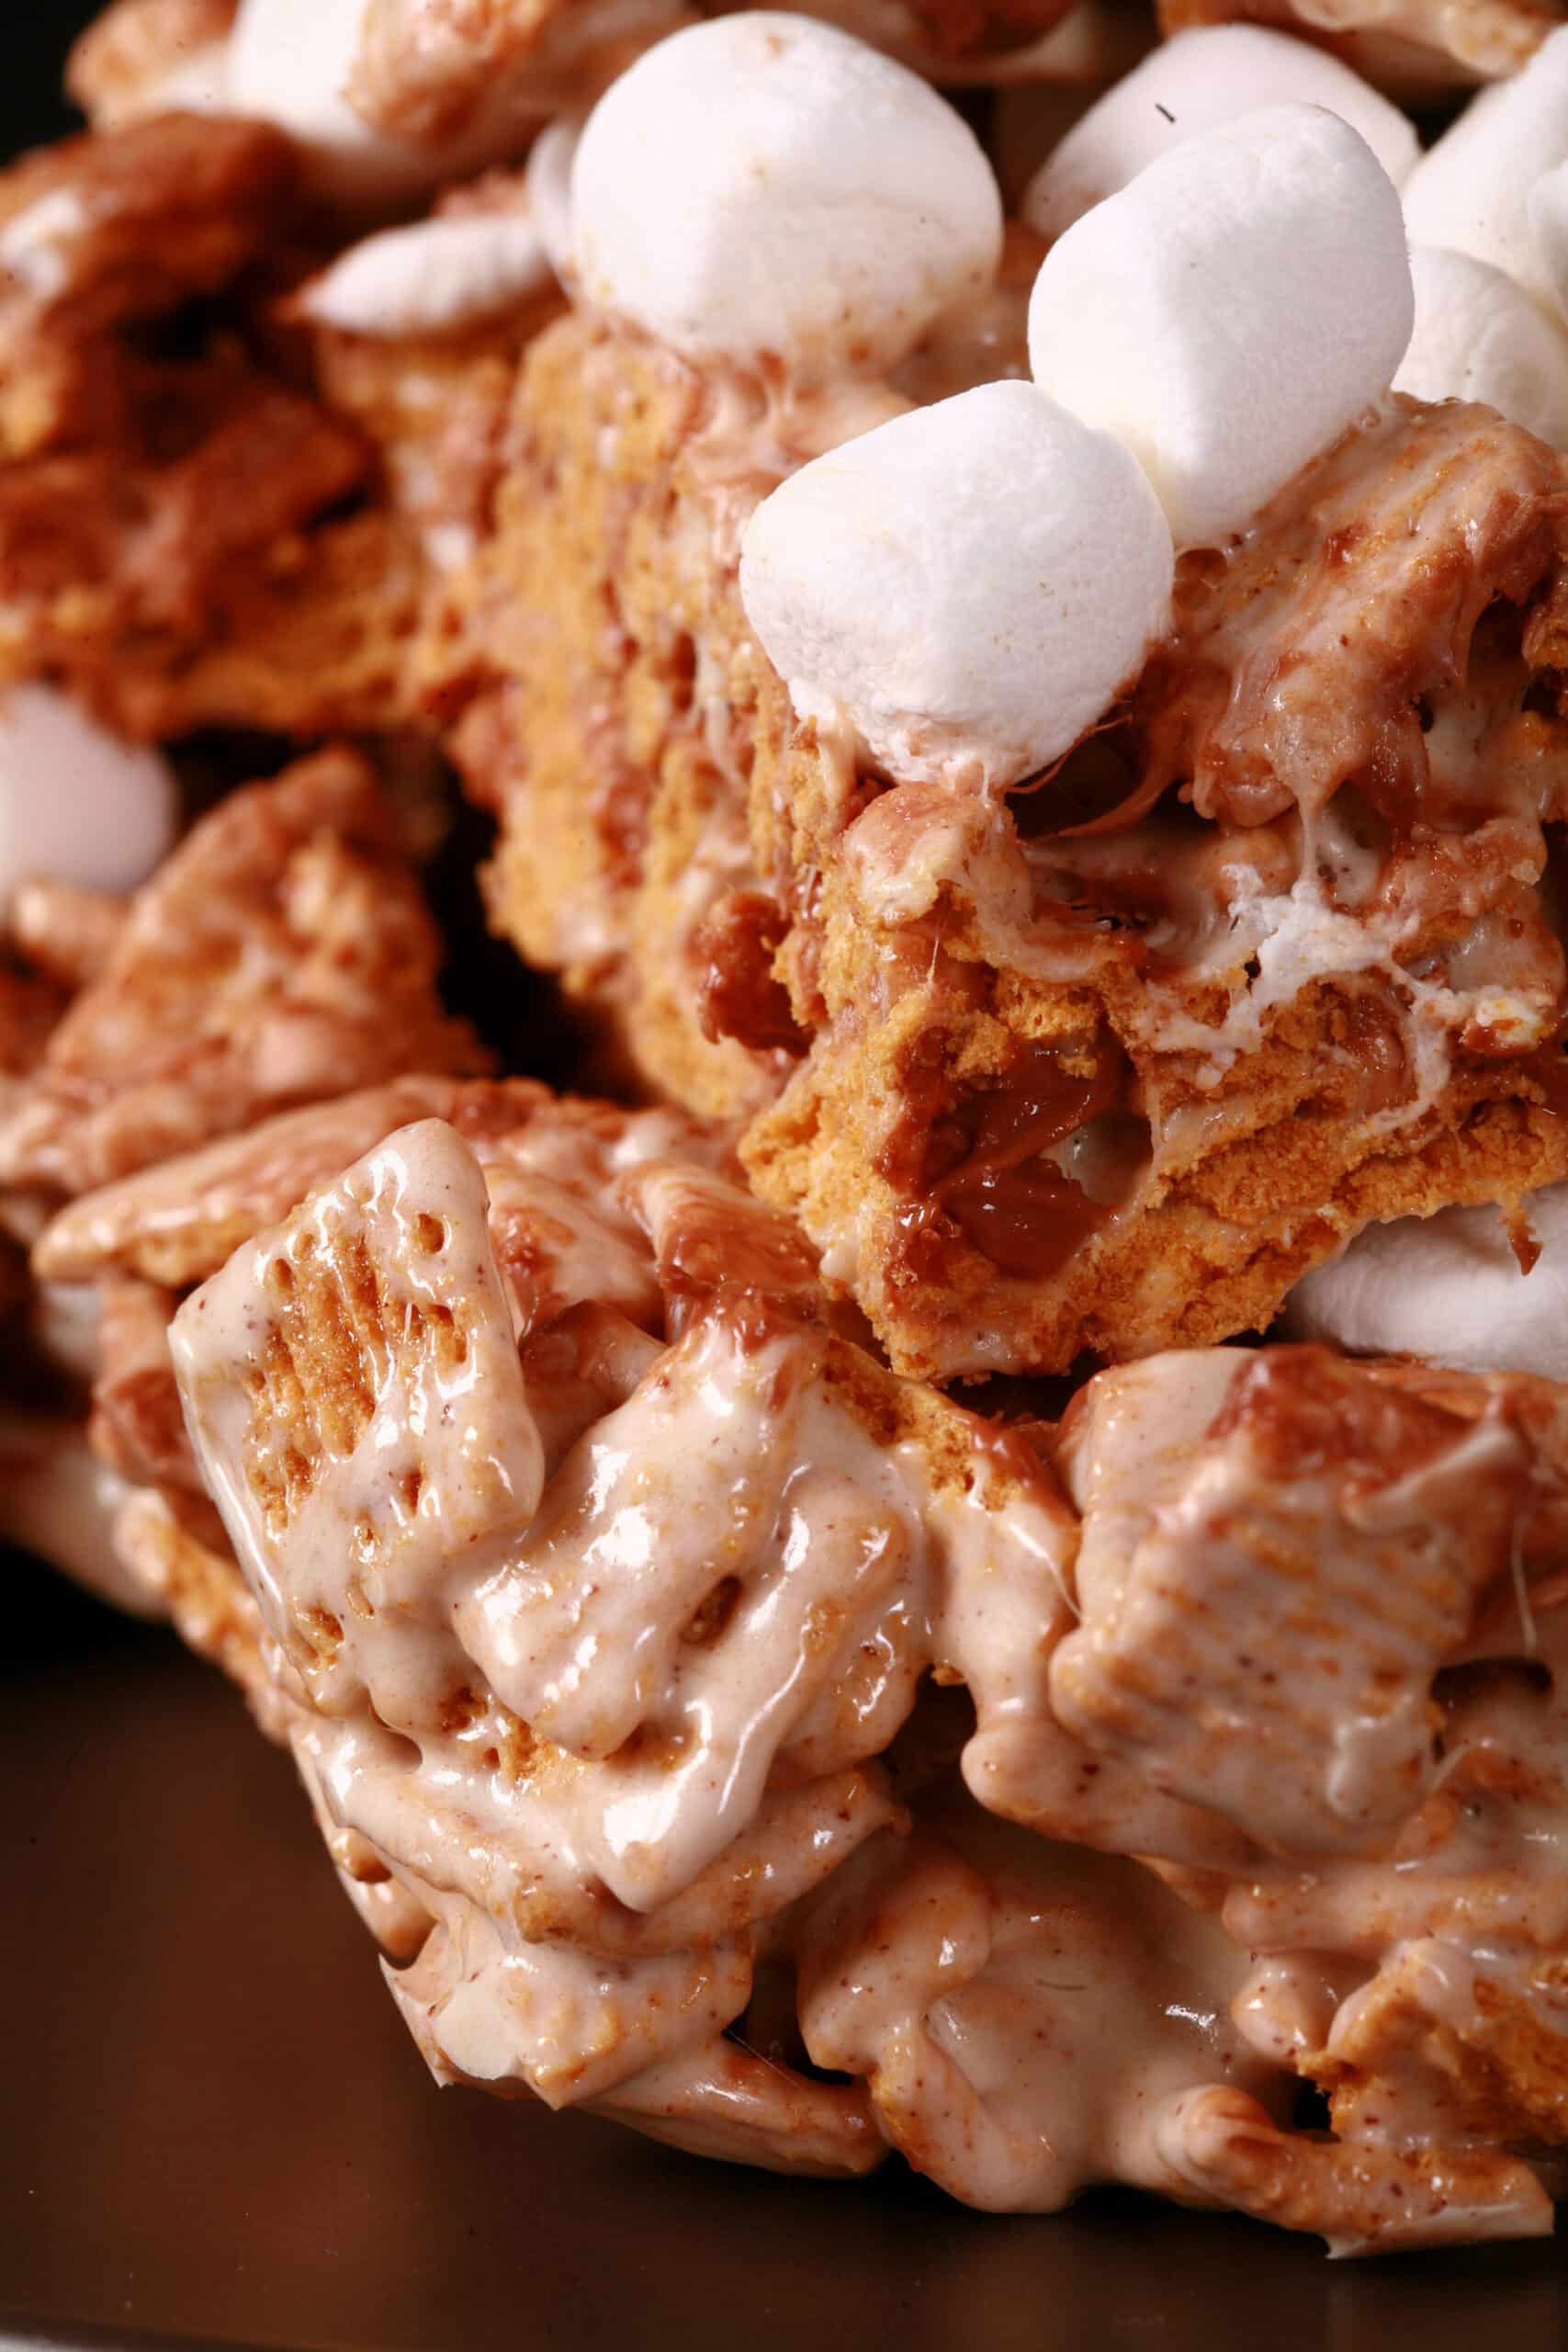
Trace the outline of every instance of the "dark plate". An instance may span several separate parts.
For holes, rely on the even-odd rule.
[[[1127,2195],[1100,2195],[1061,2218],[993,2218],[964,2211],[897,2167],[856,2188],[789,2181],[685,2159],[595,2120],[433,2087],[379,1982],[373,1949],[337,1890],[286,1759],[258,1738],[235,1695],[163,1633],[131,1628],[20,1563],[7,1577],[9,1626],[32,1586],[31,1635],[0,1669],[0,2343],[377,2347],[375,2352],[617,2352],[666,2346],[690,2352],[829,2352],[895,2342],[902,2352],[1129,2352],[1476,2350],[1556,2352],[1568,2341],[1568,2262],[1555,2245],[1331,2266],[1317,2247],[1228,2217],[1185,2215]]]
[[[0,1564],[0,2343],[10,2346],[353,2347],[355,2352],[831,2352],[891,2343],[901,2352],[1382,2352],[1407,2345],[1426,2352],[1558,2352],[1568,2341],[1568,2258],[1554,2245],[1333,2267],[1316,2248],[1227,2218],[1186,2216],[1130,2197],[1100,2197],[1057,2219],[995,2219],[964,2212],[894,2167],[864,2187],[830,2188],[696,2164],[595,2120],[433,2088],[378,1981],[374,1951],[336,1888],[286,1761],[254,1735],[236,1697],[166,1635],[128,1626],[25,1563]],[[55,135],[67,124],[53,87],[64,43],[91,6],[10,0],[0,41],[0,152]]]
[[[624,2352],[627,2345],[825,2352],[896,2338],[911,2352],[1036,2352],[1043,2344],[1211,2351],[1220,2342],[1369,2352],[1405,2341],[1439,2352],[1491,2335],[1519,2352],[1568,2341],[1568,2269],[1556,2248],[1528,2247],[1332,2268],[1315,2248],[1226,2218],[1181,2216],[1136,2199],[1101,2197],[1058,2219],[993,2219],[963,2212],[902,2173],[855,2188],[783,2181],[683,2159],[594,2120],[432,2087],[378,1982],[372,1949],[336,1889],[286,1762],[254,1735],[237,1699],[164,1634],[133,1630],[40,1578],[28,1643],[0,1672],[1,2012],[8,2023],[0,2160],[0,2311],[12,2315],[6,2342],[482,2347]]]

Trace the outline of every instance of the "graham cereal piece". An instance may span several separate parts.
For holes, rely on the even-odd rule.
[[[442,1124],[428,1121],[389,1138],[331,1188],[314,1194],[278,1231],[247,1246],[179,1311],[171,1337],[194,1438],[243,1568],[307,1692],[335,1713],[359,1690],[382,1704],[384,1721],[407,1720],[409,1696],[378,1680],[369,1661],[381,1647],[394,1671],[398,1649],[421,1636],[458,1667],[446,1578],[459,1560],[467,1585],[528,1521],[539,1498],[540,1468],[506,1302],[486,1234],[487,1196],[478,1164]]]
[[[93,1385],[93,1411],[89,1433],[96,1453],[132,1485],[203,1497],[204,1490],[185,1425],[166,1337],[175,1301],[149,1283],[118,1278],[99,1285],[97,1335],[100,1366]]]
[[[673,0],[640,0],[631,8],[595,5],[595,0],[369,0],[350,92],[357,110],[385,131],[419,144],[437,146],[476,131],[503,106],[524,117],[581,110],[646,48],[706,12]],[[1007,78],[1030,72],[1032,51],[1066,13],[1066,0],[907,0],[877,12],[843,0],[821,13],[939,80]]]
[[[525,119],[583,106],[646,47],[689,18],[679,0],[639,0],[631,9],[597,6],[592,0],[367,0],[350,92],[354,106],[369,122],[402,140],[436,148],[464,138],[494,115],[498,101]]]
[[[0,654],[7,677],[58,671],[108,723],[135,735],[253,718],[258,722],[363,713],[358,674],[384,675],[390,664],[373,639],[383,608],[400,612],[397,570],[363,610],[363,528],[333,542],[321,582],[321,641],[304,679],[288,685],[281,667],[306,641],[283,608],[307,571],[306,526],[362,485],[368,466],[363,441],[314,401],[262,376],[231,344],[207,356],[162,363],[106,362],[128,394],[123,413],[75,443],[0,469]],[[183,673],[210,647],[215,672],[186,681]],[[413,614],[385,625],[412,634]],[[254,633],[257,641],[247,654],[234,641]]]
[[[98,130],[110,129],[148,113],[174,80],[176,96],[180,73],[226,39],[234,18],[236,0],[113,0],[75,41],[66,63],[66,90]]]
[[[288,225],[297,202],[297,170],[288,141],[263,123],[173,115],[73,139],[24,157],[0,177],[0,320],[6,356],[0,370],[0,457],[12,460],[37,456],[105,412],[113,331],[132,321],[159,318],[226,286]]]
[[[397,853],[389,814],[369,768],[354,755],[333,751],[231,797],[194,830],[136,899],[108,965],[53,1032],[42,1064],[0,1128],[0,1182],[78,1194],[288,1107],[409,1068],[477,1069],[484,1057],[466,1029],[442,1013],[434,989],[440,947],[413,879]]]
[[[422,1116],[449,1116],[464,1089],[456,1078],[412,1076],[276,1116],[189,1154],[178,1156],[86,1194],[60,1212],[35,1245],[34,1272],[41,1282],[101,1282],[123,1273],[179,1292],[215,1272],[241,1244],[283,1216],[310,1192],[396,1128]],[[528,1100],[536,1091],[526,1081],[508,1081],[508,1088]]]
[[[876,776],[830,730],[797,721],[740,616],[733,575],[740,527],[763,493],[817,448],[889,413],[890,389],[861,380],[813,404],[739,371],[703,370],[580,313],[541,334],[523,366],[495,529],[463,585],[491,671],[454,738],[469,788],[502,820],[489,895],[497,923],[609,1020],[645,1079],[706,1115],[750,1117],[741,1152],[757,1190],[795,1215],[902,1370],[928,1378],[1065,1368],[1086,1348],[1117,1359],[1268,1326],[1292,1282],[1367,1222],[1484,1198],[1509,1202],[1568,1171],[1562,1077],[1562,953],[1545,905],[1543,811],[1558,808],[1568,763],[1555,684],[1562,463],[1485,410],[1395,401],[1303,473],[1230,552],[1183,559],[1175,629],[1131,699],[1054,775],[1016,794]]]
[[[1417,103],[1469,85],[1498,79],[1520,71],[1560,19],[1553,12],[1525,0],[1158,0],[1160,31],[1168,36],[1193,25],[1242,20],[1280,25],[1330,49],[1373,81]]]
[[[1054,1652],[1050,1680],[1056,1717],[1091,1748],[1138,1758],[1155,1786],[1228,1815],[1254,1838],[1294,1857],[1379,1849],[1416,1807],[1437,1777],[1435,1674],[1471,1640],[1484,1599],[1507,1574],[1532,1482],[1552,1472],[1509,1421],[1501,1383],[1482,1417],[1465,1418],[1312,1347],[1196,1360],[1225,1380],[1217,1402],[1186,1355],[1165,1355],[1095,1381],[1074,1407],[1065,1450],[1089,1521],[1075,1575],[1082,1622]],[[1168,1448],[1132,1510],[1122,1484],[1130,1451],[1141,1464],[1152,1442],[1137,1425],[1141,1407]],[[1113,1529],[1093,1541],[1100,1500],[1114,1513]]]
[[[122,1564],[148,1598],[168,1615],[189,1648],[216,1665],[241,1688],[261,1727],[273,1738],[286,1738],[288,1712],[266,1671],[262,1654],[265,1633],[260,1614],[234,1562],[214,1511],[205,1498],[143,1486],[123,1501],[114,1523],[114,1547]]]

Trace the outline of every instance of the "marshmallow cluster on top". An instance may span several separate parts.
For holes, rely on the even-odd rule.
[[[1045,257],[1030,306],[1031,384],[988,383],[881,425],[805,466],[761,503],[743,537],[739,586],[750,621],[803,716],[847,720],[870,757],[912,777],[950,772],[955,757],[999,789],[1064,755],[1136,676],[1168,620],[1177,548],[1224,540],[1385,392],[1409,337],[1413,299],[1398,194],[1371,145],[1338,115],[1299,103],[1271,107],[1179,141],[1068,226]],[[942,315],[993,285],[1001,236],[1001,202],[987,163],[966,127],[924,83],[849,36],[809,19],[760,13],[702,22],[646,52],[590,115],[570,164],[569,270],[582,296],[694,359],[773,364],[800,389],[832,372],[888,368]],[[1414,155],[1368,94],[1362,115],[1400,170]],[[1355,77],[1288,40],[1313,90]]]

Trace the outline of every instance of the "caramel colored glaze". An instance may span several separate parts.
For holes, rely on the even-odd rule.
[[[1072,1055],[1046,1046],[1022,1046],[1013,1054],[1005,1083],[956,1091],[936,1074],[926,1095],[911,1100],[906,1128],[891,1139],[881,1162],[886,1172],[911,1180],[917,1193],[897,1214],[911,1272],[935,1272],[942,1233],[950,1222],[989,1261],[1009,1274],[1035,1279],[1055,1272],[1109,1213],[1047,1157],[1049,1150],[1121,1102],[1127,1072],[1124,1059],[1117,1052]],[[1074,1058],[1089,1065],[1080,1074],[1068,1068]]]
[[[692,952],[699,969],[699,1020],[705,1035],[712,1041],[730,1036],[752,1052],[784,1051],[796,1057],[807,1049],[807,1036],[795,1018],[787,988],[775,975],[774,962],[788,926],[778,902],[759,891],[739,891],[722,900],[694,934]]]

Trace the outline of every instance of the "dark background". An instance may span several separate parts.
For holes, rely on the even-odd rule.
[[[908,2352],[1560,2352],[1568,2343],[1568,2267],[1558,2246],[1523,2246],[1331,2267],[1317,2247],[1228,2217],[1190,2217],[1122,2194],[1095,2197],[1064,2217],[998,2219],[964,2212],[895,2167],[860,2188],[782,2181],[670,2154],[596,2120],[433,2088],[379,1983],[369,1943],[336,1888],[285,1760],[256,1737],[236,1696],[164,1633],[131,1627],[25,1561],[0,1562],[0,2345],[376,2347],[376,2352],[838,2352],[892,2344]],[[51,0],[0,0],[0,149],[40,141],[71,123],[56,87],[59,59],[90,7]]]

